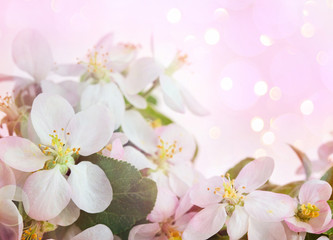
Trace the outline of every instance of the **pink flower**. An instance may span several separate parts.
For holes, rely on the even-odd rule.
[[[112,119],[107,109],[102,106],[95,106],[76,114],[70,104],[60,96],[48,94],[40,94],[34,101],[31,112],[32,123],[41,143],[38,147],[32,142],[26,139],[18,137],[9,137],[0,139],[0,158],[12,168],[25,172],[34,172],[26,179],[23,189],[27,196],[23,200],[24,207],[29,216],[37,220],[50,220],[61,214],[71,216],[76,215],[72,213],[73,208],[78,207],[86,212],[93,213],[104,211],[109,205],[112,199],[112,189],[110,183],[102,169],[96,165],[85,161],[75,164],[75,160],[79,155],[88,156],[101,150],[107,143],[111,137],[113,130]],[[71,199],[76,204],[69,204]],[[66,219],[69,223],[74,220]]]
[[[159,240],[178,239],[182,239],[182,234],[188,223],[194,214],[193,212],[187,213],[192,206],[188,195],[186,195],[179,201],[176,195],[167,188],[159,187],[158,190],[158,194],[154,209],[152,211],[147,218],[151,223],[138,225],[132,228],[129,235],[129,240]]]
[[[295,206],[296,206],[293,210],[293,216],[286,218],[285,220],[287,224],[290,229],[296,232],[305,232],[314,233],[318,234],[326,231],[332,227],[333,225],[332,215],[330,207],[327,202],[332,194],[332,188],[327,182],[319,180],[310,180],[303,184],[299,192],[298,201],[295,198]]]
[[[266,182],[272,173],[275,164],[271,158],[259,158],[246,165],[240,172],[235,180],[226,179],[223,177],[213,177],[194,186],[190,193],[191,201],[193,204],[203,208],[202,210],[195,215],[189,223],[183,234],[184,238],[194,240],[201,240],[209,238],[218,232],[226,222],[228,235],[232,239],[239,239],[247,232],[255,231],[251,227],[252,219],[256,221],[264,221],[277,222],[281,221],[286,217],[291,216],[290,209],[293,209],[293,199],[286,195],[256,190]]]

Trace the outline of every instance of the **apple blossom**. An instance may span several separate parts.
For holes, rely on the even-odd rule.
[[[70,104],[60,96],[42,93],[36,98],[33,104],[31,112],[32,123],[41,142],[38,147],[30,140],[18,137],[8,137],[0,139],[0,158],[12,168],[25,172],[33,172],[26,180],[23,189],[27,196],[22,200],[28,215],[37,220],[47,220],[52,219],[59,215],[72,200],[81,209],[87,212],[94,213],[103,211],[108,207],[112,199],[112,189],[110,183],[102,169],[92,163],[83,161],[75,165],[76,158],[80,155],[86,156],[97,152],[105,146],[111,137],[113,130],[112,119],[107,109],[102,106],[95,106],[76,114]]]
[[[286,195],[263,191],[255,190],[266,182],[272,173],[274,166],[274,161],[270,158],[259,158],[246,165],[240,172],[234,181],[227,177],[214,177],[194,185],[190,193],[191,203],[203,208],[199,213],[195,215],[189,223],[183,234],[185,238],[196,240],[206,239],[217,233],[223,226],[226,221],[227,225],[227,232],[231,239],[240,239],[247,231],[251,231],[251,224],[249,224],[252,218],[258,221],[262,221],[277,222],[281,221],[286,217],[292,216],[289,209],[293,209],[293,199]]]

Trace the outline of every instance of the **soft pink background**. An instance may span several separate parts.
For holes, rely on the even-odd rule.
[[[186,70],[178,74],[178,78],[211,113],[208,117],[198,117],[188,113],[184,115],[175,113],[162,106],[163,110],[193,133],[196,137],[200,147],[197,166],[206,176],[220,174],[246,156],[259,156],[265,154],[273,157],[277,165],[273,175],[273,181],[287,182],[301,177],[294,174],[300,162],[286,143],[293,144],[308,153],[312,159],[316,158],[316,149],[323,142],[332,138],[330,133],[333,129],[333,0],[323,0],[195,0],[171,1],[157,0],[98,0],[0,0],[0,73],[13,74],[23,74],[14,66],[11,56],[11,42],[19,30],[26,28],[33,28],[38,30],[50,41],[56,62],[70,62],[85,55],[86,51],[102,36],[111,31],[115,33],[117,41],[139,43],[143,46],[142,54],[149,54],[151,37],[153,36],[157,57],[163,62],[167,63],[177,49],[188,52],[191,64]],[[254,87],[258,81],[266,82],[268,89],[259,96],[255,94]],[[265,124],[262,130],[259,124],[257,133],[251,127],[251,120],[255,117],[261,118]],[[303,106],[307,115],[303,114],[300,107],[305,100],[309,100]],[[1,86],[1,93],[8,91],[8,85]]]

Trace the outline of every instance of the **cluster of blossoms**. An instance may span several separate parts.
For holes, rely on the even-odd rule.
[[[313,179],[297,184],[298,195],[278,192],[276,186],[268,182],[274,168],[274,160],[268,157],[252,160],[235,174],[227,174],[206,179],[193,166],[197,148],[193,135],[154,109],[154,91],[161,90],[164,102],[174,111],[184,112],[186,107],[195,114],[204,116],[207,112],[174,77],[175,73],[187,63],[187,56],[178,52],[169,66],[163,66],[153,57],[139,57],[139,46],[131,44],[113,44],[113,34],[108,34],[100,40],[84,59],[78,59],[77,64],[55,64],[47,42],[38,32],[26,30],[19,33],[13,43],[12,53],[14,61],[19,69],[26,72],[32,78],[4,75],[0,75],[0,81],[11,81],[15,83],[13,93],[0,98],[0,110],[3,114],[0,142],[0,240],[58,239],[89,240],[93,239],[168,240],[203,240],[215,237],[229,236],[230,239],[271,240],[305,239],[307,233],[316,234],[316,238],[327,239],[333,226],[330,202],[332,188],[327,181]],[[121,204],[126,205],[126,200],[119,201],[119,185],[127,185],[126,177],[110,181],[110,173],[121,170],[101,166],[90,156],[101,157],[108,162],[134,166],[136,170],[133,174],[151,180],[158,191],[149,195],[154,203],[141,221],[125,221],[128,214],[120,212]],[[321,166],[329,166],[333,143],[326,143],[319,150],[320,159],[327,162]],[[133,211],[141,212],[146,202],[137,202],[141,194],[134,194],[128,201],[134,204]],[[106,215],[117,208],[121,226],[115,227]],[[80,217],[83,213],[97,216],[93,226],[89,226]],[[127,189],[133,188],[135,183],[130,183]]]

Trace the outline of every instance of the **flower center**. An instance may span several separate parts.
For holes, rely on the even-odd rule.
[[[318,207],[317,206],[310,203],[306,204],[308,205],[303,204],[298,206],[296,214],[296,217],[300,220],[304,222],[308,222],[311,218],[315,218],[319,216],[319,211],[320,211]]]
[[[88,50],[87,59],[89,60],[86,62],[82,61],[78,61],[78,64],[81,64],[87,66],[87,71],[93,75],[96,79],[100,79],[109,80],[108,74],[113,71],[110,67],[109,69],[107,65],[109,61],[109,54],[108,52],[102,53],[95,49],[92,51]],[[100,49],[102,52],[103,48],[101,45]]]
[[[157,146],[158,150],[157,155],[154,159],[154,163],[158,165],[160,169],[166,170],[167,169],[169,164],[168,160],[172,159],[173,158],[175,154],[182,152],[182,147],[177,147],[177,143],[175,140],[171,145],[170,143],[165,141],[160,137],[159,138],[159,143]]]
[[[213,194],[214,192],[214,194],[222,196],[222,202],[227,203],[232,206],[239,205],[243,205],[243,202],[244,198],[243,194],[238,192],[234,185],[234,179],[230,180],[230,176],[227,172],[226,176],[221,176],[223,180],[223,188],[219,187],[214,188]],[[212,189],[208,188],[206,189],[209,191]],[[230,208],[230,210],[233,210],[235,208]]]
[[[40,235],[38,226],[33,226],[35,227],[29,227],[28,229],[24,230],[22,235],[21,240],[42,240],[42,235],[44,234]]]
[[[74,164],[75,162],[74,157],[78,155],[79,155],[80,148],[76,149],[77,148],[70,148],[66,146],[66,142],[65,144],[58,135],[56,129],[55,131],[54,129],[53,134],[48,135],[51,137],[51,144],[50,146],[46,146],[41,144],[39,144],[39,146],[44,154],[48,156],[52,156],[54,158],[50,160],[48,160],[45,164],[45,169],[51,169],[58,165],[60,166],[60,170],[62,174],[66,174],[68,170],[68,164]],[[64,128],[60,129],[64,132]],[[66,135],[70,135],[69,131]]]
[[[188,55],[186,54],[182,54],[181,51],[178,51],[174,59],[169,66],[169,67],[166,68],[165,72],[167,75],[171,75],[177,71],[185,65],[187,65],[189,64],[188,59]]]
[[[177,230],[171,228],[170,230],[169,228],[169,234],[168,238],[169,236],[168,240],[182,240],[181,232],[180,232]]]

